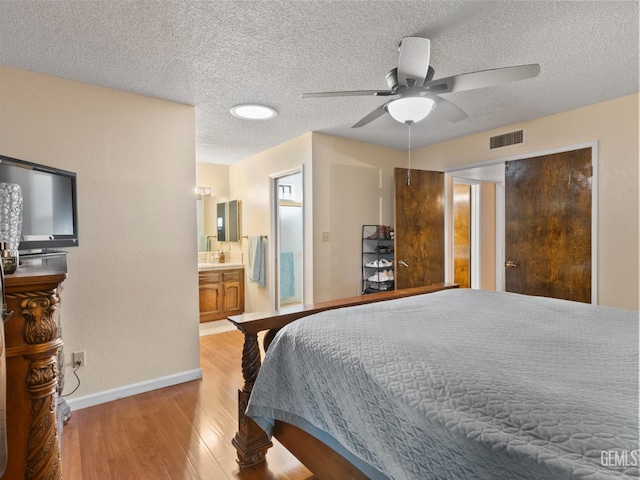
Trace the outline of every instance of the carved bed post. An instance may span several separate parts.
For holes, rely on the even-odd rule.
[[[273,445],[266,434],[253,420],[245,415],[250,395],[261,365],[260,350],[256,333],[249,333],[243,330],[244,342],[242,357],[242,371],[245,384],[242,389],[238,391],[238,431],[232,442],[237,451],[239,465],[243,468],[250,467],[264,461],[267,450]]]

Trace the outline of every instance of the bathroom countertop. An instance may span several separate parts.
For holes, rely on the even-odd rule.
[[[217,270],[236,269],[244,269],[244,265],[242,263],[232,262],[224,263],[198,263],[198,272],[207,271]]]

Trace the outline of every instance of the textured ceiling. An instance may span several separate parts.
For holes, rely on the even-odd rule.
[[[456,124],[430,118],[412,127],[412,147],[422,146],[638,92],[639,74],[638,1],[557,1],[281,1],[51,1],[0,0],[0,64],[179,102],[196,105],[197,160],[229,164],[310,131],[319,131],[401,149],[407,149],[407,127],[385,116],[360,129],[349,129],[351,125],[385,101],[377,97],[301,98],[303,92],[366,89],[386,89],[385,74],[397,64],[397,47],[403,36],[423,36],[431,39],[431,62],[437,77],[521,64],[540,63],[540,77],[485,89],[444,95],[470,116]],[[251,122],[233,117],[228,111],[234,104],[257,101],[275,107],[280,114],[272,121]]]

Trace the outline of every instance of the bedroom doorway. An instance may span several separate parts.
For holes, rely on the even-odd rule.
[[[273,179],[275,234],[275,270],[276,274],[275,303],[276,309],[303,304],[303,286],[304,270],[303,257],[304,239],[303,176],[302,167],[278,174]]]

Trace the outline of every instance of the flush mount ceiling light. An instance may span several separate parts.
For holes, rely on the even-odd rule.
[[[277,111],[273,108],[265,105],[253,104],[242,104],[232,107],[230,111],[231,114],[239,118],[251,120],[265,120],[273,118],[277,115]]]
[[[435,101],[430,98],[418,96],[406,96],[390,102],[386,106],[388,113],[397,121],[401,123],[416,123],[426,118],[433,109],[435,105]]]

